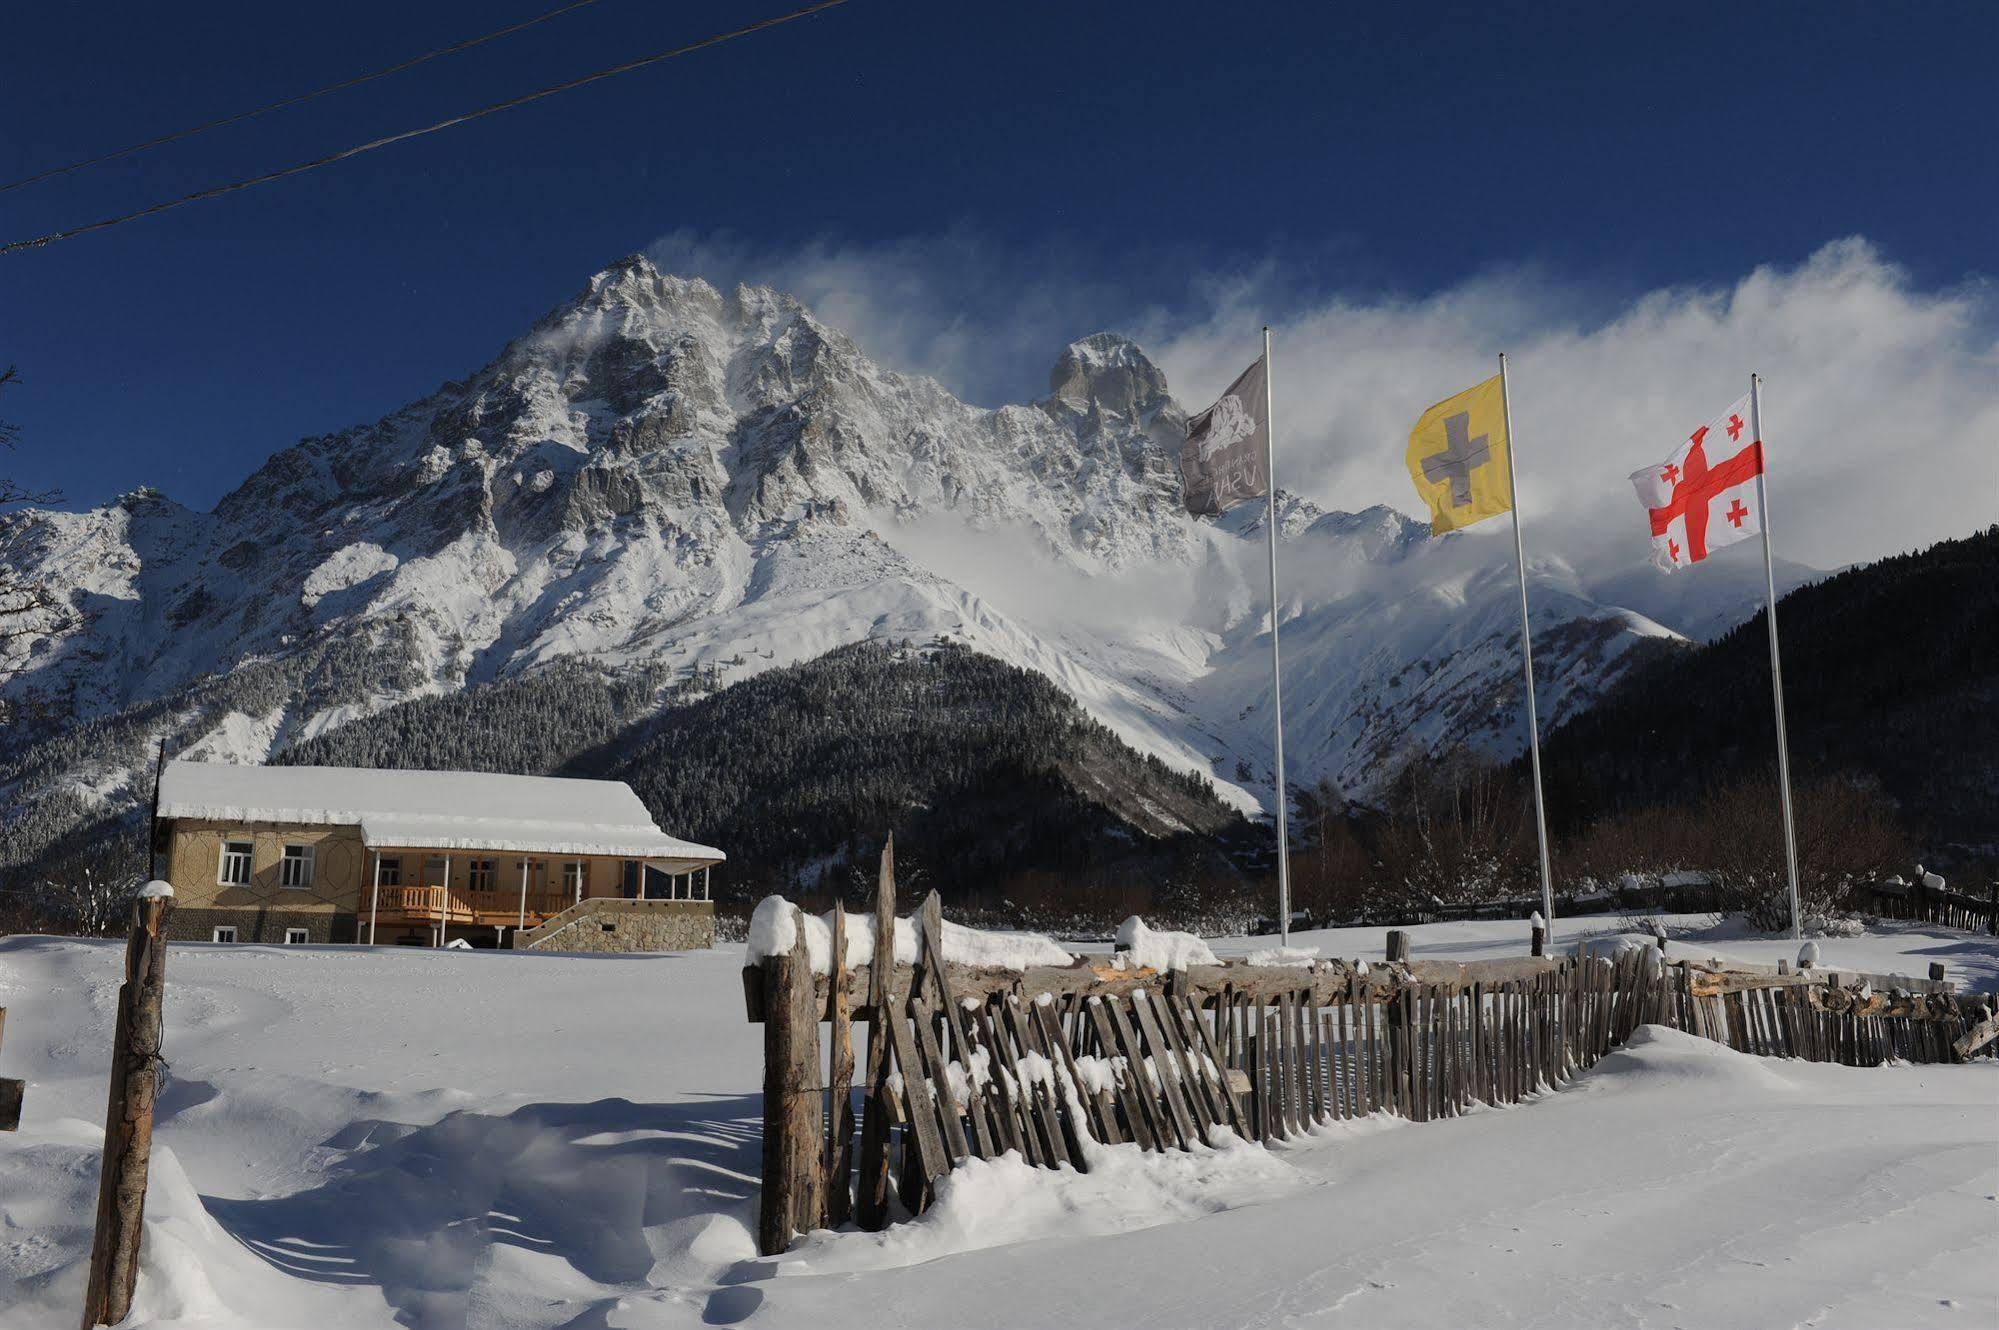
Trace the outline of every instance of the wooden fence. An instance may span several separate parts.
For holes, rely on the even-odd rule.
[[[1306,966],[1210,965],[1163,973],[1106,956],[1021,971],[946,962],[941,910],[934,892],[922,907],[917,964],[844,967],[846,915],[835,912],[830,973],[813,973],[802,915],[791,951],[745,968],[748,1016],[765,1027],[766,1079],[760,1250],[783,1252],[797,1233],[854,1219],[871,1229],[890,1222],[892,1193],[905,1214],[920,1213],[948,1168],[1015,1150],[1032,1165],[1087,1167],[1095,1146],[1134,1143],[1146,1150],[1185,1149],[1221,1130],[1268,1142],[1325,1122],[1387,1112],[1421,1122],[1458,1115],[1474,1103],[1506,1104],[1561,1085],[1620,1045],[1641,1022],[1668,1025],[1749,1053],[1855,1064],[1959,1061],[1990,1045],[1999,1028],[1988,1006],[1958,996],[1940,979],[1717,967],[1665,960],[1657,951],[1464,963],[1319,961]],[[869,1026],[858,1152],[852,1103],[854,1023]],[[892,936],[895,886],[887,853],[874,911],[877,937]],[[822,1021],[831,1021],[828,1059],[822,1064]]]
[[[1879,917],[1927,922],[1999,936],[1999,881],[1993,884],[1986,899],[1944,888],[1932,888],[1918,882],[1913,884],[1876,883],[1857,889],[1854,894],[1856,907]]]

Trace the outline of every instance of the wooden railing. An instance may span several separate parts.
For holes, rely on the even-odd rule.
[[[449,891],[449,923],[507,923],[518,919],[523,904],[519,890],[470,890],[454,888]],[[445,909],[447,892],[442,886],[382,886],[375,909],[379,915],[436,921]],[[535,923],[574,904],[573,894],[530,890],[526,896],[526,915]]]

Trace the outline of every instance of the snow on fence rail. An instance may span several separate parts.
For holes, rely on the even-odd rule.
[[[944,924],[937,895],[929,895],[914,926],[896,926],[892,848],[884,851],[872,929],[836,910],[824,926],[776,897],[760,908],[744,978],[749,1020],[764,1024],[766,1059],[760,1250],[784,1252],[797,1233],[854,1219],[871,1230],[889,1223],[891,1190],[911,1216],[928,1206],[936,1179],[963,1161],[1017,1151],[1031,1164],[1087,1170],[1099,1146],[1133,1143],[1146,1150],[1187,1149],[1226,1130],[1266,1143],[1329,1121],[1389,1112],[1421,1123],[1459,1115],[1472,1103],[1511,1104],[1593,1065],[1644,1023],[1665,1024],[1751,1054],[1862,1064],[1958,1061],[1991,1047],[1999,1027],[1985,999],[1959,997],[1944,980],[1667,962],[1657,949],[1623,940],[1576,956],[1459,963],[1407,960],[1405,935],[1391,933],[1389,964],[1279,957],[1280,963],[1195,963],[1162,972],[1118,955],[1035,963],[1042,939],[989,940],[981,949]],[[854,1023],[870,1025],[858,1150],[851,1102]],[[874,936],[895,936],[894,965],[874,965]],[[821,1021],[831,1021],[830,1062],[822,1072]]]

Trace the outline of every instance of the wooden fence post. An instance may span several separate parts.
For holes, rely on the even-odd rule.
[[[1408,933],[1402,930],[1391,930],[1387,933],[1386,958],[1389,963],[1407,963],[1409,959],[1410,946]]]
[[[891,1024],[898,1016],[890,1011],[890,988],[895,965],[896,903],[892,834],[882,850],[873,913],[874,944],[869,969],[869,995],[870,1017],[859,1168],[856,1184],[855,1217],[862,1228],[877,1232],[887,1226],[889,1216],[890,1166],[888,1151],[891,1125],[887,1095],[891,1056]]]
[[[789,953],[765,959],[765,1058],[762,1184],[758,1231],[759,1254],[774,1255],[788,1250],[794,1232],[816,1225],[822,1212],[820,1197],[824,1170],[819,1068],[819,1013],[802,912],[793,907],[794,937]]]
[[[0,1131],[12,1131],[18,1129],[23,1107],[25,1083],[22,1079],[0,1077]],[[4,1033],[6,1017],[6,1008],[0,1006],[0,1044],[4,1044]]]
[[[847,995],[845,956],[846,916],[844,902],[836,901],[832,930],[829,973],[830,1073],[827,1094],[826,1224],[838,1228],[852,1217],[851,1179],[855,1122],[851,1102],[851,1083],[855,1065],[852,1041],[852,1024]]]
[[[96,1223],[82,1323],[84,1330],[120,1323],[129,1313],[136,1282],[163,1032],[163,1003],[166,944],[162,927],[173,902],[171,886],[156,880],[146,885],[135,905],[125,960],[125,978],[119,989]]]

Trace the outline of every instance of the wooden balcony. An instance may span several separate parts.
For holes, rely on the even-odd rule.
[[[448,891],[442,886],[381,886],[375,916],[381,923],[396,924],[422,923],[436,925],[442,917],[450,925],[516,926],[521,918],[522,896],[519,890],[472,890],[454,887]],[[575,903],[575,896],[563,893],[531,890],[526,894],[525,911],[527,925],[532,928]],[[365,918],[368,908],[364,889],[363,913]]]

